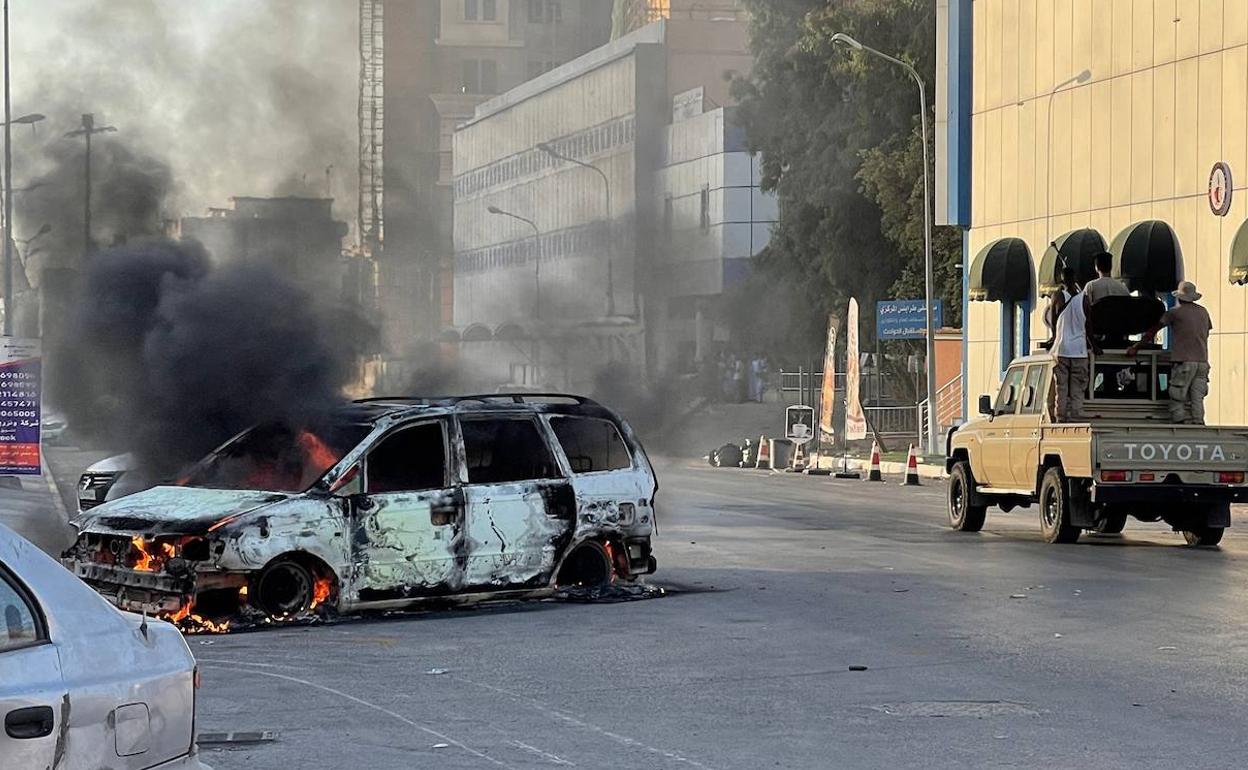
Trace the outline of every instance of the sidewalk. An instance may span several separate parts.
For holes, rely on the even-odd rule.
[[[947,475],[942,458],[937,458],[933,463],[932,458],[919,457],[918,472],[920,478],[929,479],[945,479]],[[881,472],[886,477],[904,477],[906,470],[906,462],[882,461],[881,466]],[[819,456],[816,467],[836,471],[842,470],[843,460],[841,456]],[[850,456],[846,464],[850,471],[859,471],[865,476],[870,468],[870,462],[868,458],[858,458]]]
[[[19,479],[20,490],[0,485],[0,523],[11,528],[49,554],[57,556],[73,542],[72,530],[69,526],[67,512],[61,497],[54,488],[50,471],[45,467],[45,476],[6,477],[4,484],[11,484],[14,478]]]

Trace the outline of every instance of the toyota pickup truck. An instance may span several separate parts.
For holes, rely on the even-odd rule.
[[[1167,382],[1170,368],[1169,351],[1148,348],[1128,357],[1125,345],[1093,355],[1083,423],[1057,423],[1051,418],[1052,357],[1047,354],[1019,358],[1009,365],[995,400],[986,394],[979,399],[980,416],[950,432],[947,438],[948,512],[951,527],[961,531],[980,531],[990,505],[1006,511],[1038,504],[1043,539],[1050,543],[1075,543],[1084,531],[1120,533],[1129,517],[1148,522],[1164,521],[1194,546],[1217,546],[1230,522],[1230,504],[1248,501],[1248,427],[1173,424],[1168,411]]]

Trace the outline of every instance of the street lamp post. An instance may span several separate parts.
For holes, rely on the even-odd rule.
[[[1092,76],[1091,70],[1086,69],[1078,74],[1054,86],[1047,96],[1046,111],[1047,115],[1046,138],[1046,203],[1045,207],[1046,217],[1046,241],[1056,249],[1051,232],[1051,186],[1052,131],[1052,98],[1060,90],[1070,85],[1086,83]]]
[[[924,81],[915,68],[906,62],[863,44],[846,34],[838,33],[832,37],[833,43],[856,51],[868,53],[903,68],[915,82],[919,92],[923,167],[924,211],[925,288],[926,322],[926,363],[928,415],[927,438],[927,453],[933,455],[938,453],[935,356],[934,293],[928,138],[926,93]]]
[[[68,138],[85,137],[84,212],[84,257],[89,256],[93,245],[91,231],[91,158],[92,136],[99,133],[116,132],[116,128],[112,126],[96,127],[93,114],[83,114],[81,118],[82,122],[82,128],[64,134]]]
[[[615,316],[614,291],[613,283],[614,279],[611,189],[610,181],[606,173],[598,167],[590,163],[562,154],[552,144],[543,142],[538,144],[538,148],[553,158],[567,162],[593,171],[598,174],[604,184],[607,235],[606,240],[607,264],[606,297],[606,317]]]
[[[492,205],[487,209],[490,214],[503,216],[523,222],[532,228],[536,247],[535,260],[535,299],[533,313],[533,318],[540,318],[541,296],[540,276],[541,260],[541,241],[540,230],[534,221],[530,219],[499,208]]]

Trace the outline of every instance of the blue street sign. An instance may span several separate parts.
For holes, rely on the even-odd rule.
[[[924,300],[900,300],[896,301],[877,301],[876,336],[882,340],[895,339],[926,339],[926,328],[925,305]],[[942,328],[943,322],[943,300],[937,298],[935,302],[933,323],[936,329]]]

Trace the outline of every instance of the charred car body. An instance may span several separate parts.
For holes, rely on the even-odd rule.
[[[349,404],[306,426],[259,425],[224,444],[172,486],[160,486],[96,507],[78,519],[79,538],[65,556],[69,569],[122,609],[144,610],[207,629],[220,629],[237,618],[289,620],[317,611],[395,610],[427,599],[467,600],[545,595],[561,586],[602,584],[652,573],[656,566],[651,551],[657,483],[651,464],[630,427],[611,410],[582,397],[526,394],[432,399],[377,399]]]

